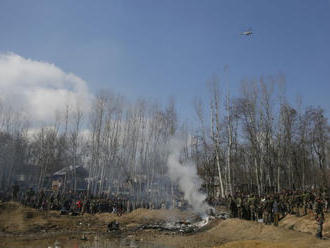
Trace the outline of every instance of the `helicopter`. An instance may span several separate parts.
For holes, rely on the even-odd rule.
[[[253,33],[251,28],[248,29],[248,30],[241,33],[239,34],[241,35],[252,36],[250,35],[255,34]]]

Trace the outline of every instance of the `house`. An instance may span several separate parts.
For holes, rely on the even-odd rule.
[[[87,185],[86,178],[88,178],[88,171],[82,166],[69,166],[63,168],[57,172],[53,173],[51,180],[52,182],[51,186],[53,190],[58,190],[63,188],[64,187],[68,189],[73,187],[75,180],[75,174],[76,176],[77,190],[85,190],[87,189]]]
[[[38,183],[38,176],[40,172],[40,168],[34,165],[29,164],[25,164],[23,167],[22,165],[18,171],[17,170],[14,179],[20,187],[21,190],[26,190],[31,187],[36,188]]]

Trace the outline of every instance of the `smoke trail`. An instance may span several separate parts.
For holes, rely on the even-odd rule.
[[[201,187],[202,182],[197,174],[197,170],[195,164],[191,161],[180,163],[180,153],[184,147],[184,143],[177,139],[172,139],[169,143],[169,155],[167,163],[169,177],[173,183],[177,183],[180,189],[184,194],[184,199],[188,201],[192,208],[194,212],[200,215],[205,215],[207,211],[211,208],[205,201],[207,196],[199,191]]]

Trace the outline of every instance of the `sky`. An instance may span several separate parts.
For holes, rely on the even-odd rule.
[[[248,0],[137,0],[55,0],[0,0],[0,86],[1,94],[14,101],[26,101],[30,109],[36,109],[35,118],[43,118],[51,108],[52,103],[63,104],[65,98],[83,97],[79,100],[87,102],[90,96],[102,90],[107,89],[133,100],[142,97],[166,103],[170,96],[175,98],[179,114],[185,119],[194,119],[193,99],[198,96],[206,100],[208,91],[206,83],[214,74],[219,75],[223,88],[225,80],[233,95],[238,91],[241,80],[281,74],[285,76],[287,94],[290,101],[294,102],[297,96],[301,96],[305,105],[322,106],[328,113],[330,109],[329,95],[330,91],[330,0]],[[250,27],[255,34],[250,37],[239,35]],[[224,67],[229,68],[224,74]]]

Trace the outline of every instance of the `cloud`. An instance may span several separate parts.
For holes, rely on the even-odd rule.
[[[74,74],[64,72],[53,64],[24,58],[14,53],[7,53],[5,54],[0,54],[0,98],[3,102],[7,103],[17,110],[21,110],[27,113],[30,117],[32,121],[43,122],[48,122],[53,120],[56,113],[64,111],[68,104],[73,110],[79,107],[83,111],[87,111],[90,105],[92,95],[89,92],[86,82]]]

